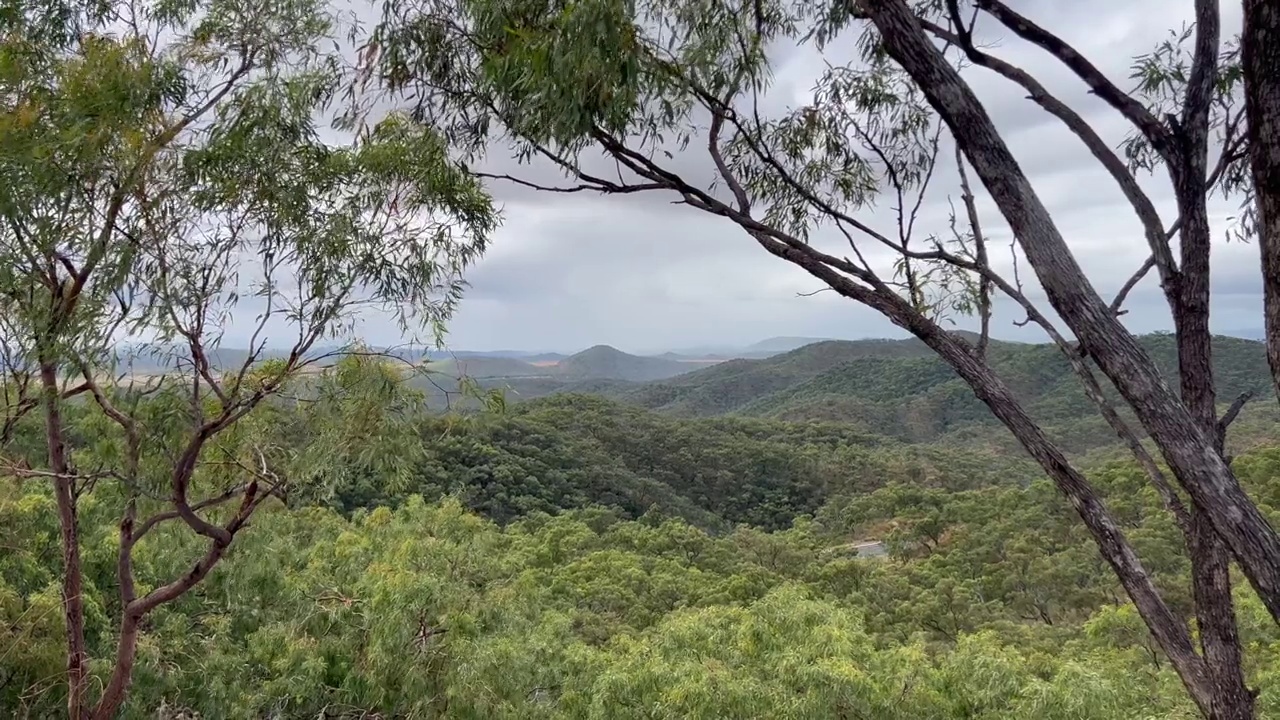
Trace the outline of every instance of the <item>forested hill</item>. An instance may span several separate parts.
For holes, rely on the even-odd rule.
[[[566,358],[557,364],[556,371],[560,376],[575,380],[609,379],[628,381],[649,381],[669,378],[698,369],[701,364],[661,357],[647,357],[628,354],[609,346],[597,345]]]
[[[519,404],[505,413],[436,418],[425,432],[434,438],[407,487],[389,488],[373,479],[345,487],[335,499],[343,510],[399,502],[410,494],[458,496],[467,506],[503,523],[535,511],[551,513],[596,505],[612,506],[628,518],[654,514],[678,517],[711,531],[746,524],[769,529],[786,528],[798,515],[813,514],[833,495],[865,493],[893,482],[911,482],[919,486],[958,490],[997,485],[1024,485],[1040,475],[1037,468],[1019,455],[981,447],[957,448],[909,444],[861,431],[845,424],[748,418],[676,418],[595,396],[562,394]]]
[[[912,441],[931,441],[955,434],[984,433],[996,423],[962,380],[918,340],[823,341],[765,359],[731,361],[659,382],[605,390],[617,398],[656,411],[689,417],[731,414],[792,420],[818,420],[851,423],[864,430]],[[988,351],[999,375],[1026,403],[1035,418],[1070,435],[1083,434],[1081,450],[1111,438],[1060,352],[1052,345],[993,341]],[[1219,335],[1213,344],[1219,402],[1228,403],[1242,392],[1264,390],[1270,383],[1263,343]],[[1168,381],[1176,383],[1176,350],[1171,335],[1154,334],[1140,337],[1141,343],[1165,371]]]

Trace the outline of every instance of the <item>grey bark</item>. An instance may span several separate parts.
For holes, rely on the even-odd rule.
[[[1205,513],[1234,556],[1274,618],[1280,619],[1280,538],[1237,483],[1228,465],[1216,450],[1214,436],[1207,434],[1163,379],[1151,359],[1101,299],[1073,257],[1065,241],[977,97],[929,39],[903,0],[881,0],[861,5],[883,37],[887,52],[909,73],[948,126],[1013,231],[1055,310],[1065,321],[1136,414],[1199,511]]]
[[[1252,176],[1256,197],[1257,227],[1263,280],[1266,347],[1276,393],[1280,398],[1280,5],[1273,0],[1245,0],[1242,42],[1242,57]]]

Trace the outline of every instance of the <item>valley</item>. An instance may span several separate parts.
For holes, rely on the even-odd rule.
[[[336,703],[462,717],[613,717],[613,709],[657,701],[687,717],[703,712],[676,687],[725,702],[726,682],[740,683],[753,700],[742,717],[811,717],[851,701],[878,720],[947,717],[955,697],[978,698],[998,717],[1110,720],[1142,713],[1184,718],[1188,703],[1068,503],[965,386],[915,340],[818,341],[752,358],[642,357],[601,346],[565,356],[460,353],[408,362],[378,354],[353,355],[297,377],[299,390],[264,408],[247,433],[227,436],[218,452],[244,453],[292,482],[206,582],[163,614],[139,669],[138,708],[185,707],[217,716],[246,717],[284,706],[287,717],[313,716]],[[1055,347],[993,341],[990,360],[1104,496],[1178,612],[1191,612],[1187,559],[1159,495],[1080,391]],[[20,630],[0,665],[12,688],[26,688],[58,665],[57,627],[27,620],[58,572],[44,487],[0,485],[0,519],[20,549],[0,557],[0,608]],[[1264,510],[1280,522],[1280,411],[1262,399],[1246,405],[1227,436],[1237,475]],[[1220,403],[1264,387],[1269,376],[1261,343],[1219,336],[1213,346]],[[148,546],[136,569],[144,583],[175,573],[192,550],[178,542]],[[76,443],[98,437],[102,423],[92,404],[71,402],[65,408]],[[112,502],[86,507],[80,521],[95,544],[114,534]],[[806,667],[827,668],[801,707],[793,702],[796,652]],[[110,603],[112,568],[93,565],[88,575],[93,602]],[[1160,366],[1173,367],[1174,348],[1168,335],[1139,338]],[[1254,622],[1242,630],[1251,647],[1280,647],[1275,627]],[[143,420],[159,431],[179,394],[159,395]],[[1089,713],[1053,714],[1083,692],[1097,699]],[[12,447],[38,449],[38,425],[23,423]],[[1263,684],[1258,707],[1280,710],[1280,687]],[[611,703],[602,715],[573,709],[587,697]],[[1239,610],[1256,618],[1259,600],[1242,590]],[[28,703],[0,683],[0,705]],[[99,438],[92,452],[109,459],[114,451]],[[107,628],[95,619],[92,637],[108,638]],[[503,403],[481,402],[484,392],[499,392]],[[1264,654],[1256,673],[1276,671]],[[158,540],[183,537],[171,524]],[[201,493],[219,493],[212,475]]]
[[[427,367],[439,370],[428,387],[429,404],[443,405],[442,389],[456,390],[458,377],[469,377],[486,389],[500,391],[513,403],[561,393],[593,394],[676,417],[692,418],[728,415],[794,421],[838,422],[908,442],[980,443],[1019,453],[1012,438],[958,377],[918,340],[848,340],[819,341],[756,358],[728,358],[715,362],[677,361],[663,363],[600,346],[561,362],[553,371],[540,373],[519,367],[504,375],[505,359],[459,360],[457,366],[438,362]],[[993,341],[989,349],[993,367],[1040,421],[1073,453],[1101,452],[1118,441],[1096,411],[1058,350],[1049,345]],[[1219,335],[1214,340],[1216,394],[1223,409],[1243,393],[1264,393],[1271,380],[1262,342]],[[1232,441],[1248,446],[1269,440],[1268,424],[1278,418],[1270,403],[1248,403],[1234,427]],[[1176,348],[1170,335],[1141,335],[1140,342],[1160,367],[1171,374],[1176,368]]]
[[[0,717],[24,720],[1254,720],[1280,717],[1280,2],[856,0],[852,2],[381,0],[335,5],[325,0],[11,0],[0,4],[0,582]]]

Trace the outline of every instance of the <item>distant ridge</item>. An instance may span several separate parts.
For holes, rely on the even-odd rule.
[[[910,441],[932,440],[961,428],[995,424],[993,418],[964,381],[917,338],[896,340],[824,341],[763,359],[736,359],[669,379],[615,390],[612,396],[647,408],[682,416],[742,415],[792,420],[846,421],[874,432],[891,433]],[[1024,403],[1033,416],[1047,423],[1071,423],[1097,415],[1060,351],[1052,345],[991,340],[987,353],[994,370]],[[1213,340],[1216,385],[1219,399],[1229,398],[1271,383],[1264,347],[1261,342],[1216,335]],[[1177,357],[1175,340],[1168,334],[1150,334],[1137,338],[1168,378],[1176,379]]]
[[[1259,341],[1265,341],[1266,333],[1263,328],[1243,328],[1224,331],[1222,334],[1227,336]]]
[[[465,376],[476,380],[496,378],[516,378],[549,376],[549,370],[518,359],[504,357],[460,356],[455,358],[434,361],[427,363],[426,368],[429,372],[433,372],[456,378]]]
[[[789,336],[780,336],[766,339],[748,346],[745,350],[750,353],[773,352],[788,352],[811,344],[835,340],[831,338],[824,338]]]
[[[575,380],[598,379],[608,379],[641,382],[667,379],[705,367],[703,363],[686,362],[663,357],[651,357],[632,355],[606,345],[597,345],[562,360],[556,366],[557,374],[562,378]]]

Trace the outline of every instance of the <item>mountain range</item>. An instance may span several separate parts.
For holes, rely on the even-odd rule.
[[[766,340],[743,349],[737,357],[697,356],[674,351],[658,356],[633,355],[602,344],[571,355],[511,351],[440,354],[396,351],[431,375],[418,382],[433,407],[466,408],[471,401],[456,398],[466,378],[485,390],[501,390],[513,403],[561,393],[597,395],[671,416],[695,418],[727,415],[798,421],[834,421],[907,442],[954,441],[1007,446],[1010,439],[964,382],[917,339],[824,340],[786,337]],[[1115,441],[1082,390],[1064,358],[1053,345],[992,340],[988,349],[990,364],[1033,414],[1071,450],[1086,451]],[[1270,379],[1263,343],[1238,337],[1215,336],[1214,344],[1218,402],[1225,404],[1244,392],[1266,393]],[[1169,334],[1141,335],[1140,342],[1172,382],[1176,382],[1176,345]],[[1275,403],[1253,403],[1240,422],[1246,426],[1258,413],[1278,415]],[[225,367],[243,362],[244,353],[221,351],[213,355],[213,364]]]
[[[557,378],[573,380],[601,380],[648,381],[662,379],[699,369],[724,360],[746,358],[764,358],[822,340],[817,338],[780,337],[768,339],[745,347],[717,347],[689,348],[648,355],[630,354],[606,345],[597,345],[575,353],[498,350],[489,351],[428,349],[399,347],[375,349],[444,375],[456,376],[463,375],[478,380],[501,378]],[[123,346],[122,354],[136,374],[157,374],[172,368],[186,353],[186,348],[140,344]],[[225,370],[240,368],[249,352],[228,345],[208,351],[210,365]],[[268,349],[261,353],[261,360],[284,357],[286,350]],[[319,348],[314,354],[326,352],[326,348]]]
[[[890,340],[821,341],[759,359],[740,358],[701,365],[676,361],[660,366],[603,346],[561,361],[564,371],[539,378],[493,377],[480,383],[487,388],[502,388],[515,401],[562,393],[595,394],[674,417],[742,416],[797,421],[834,421],[907,442],[954,442],[1009,447],[1012,439],[960,378],[917,339]],[[1059,350],[1053,345],[992,341],[988,349],[990,364],[1034,416],[1071,451],[1085,452],[1115,443],[1114,435],[1098,415]],[[1265,396],[1271,381],[1263,343],[1218,335],[1213,343],[1217,398],[1224,406],[1246,391]],[[1154,333],[1138,339],[1171,383],[1176,383],[1177,352],[1173,336]],[[1238,423],[1243,429],[1238,434],[1269,433],[1280,416],[1275,403],[1262,400],[1250,404]]]

